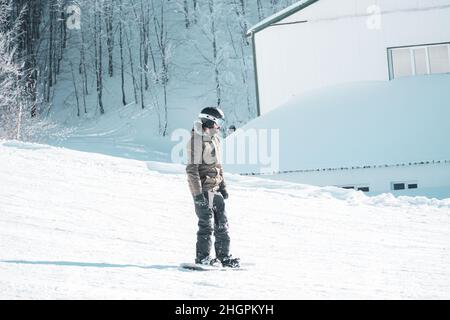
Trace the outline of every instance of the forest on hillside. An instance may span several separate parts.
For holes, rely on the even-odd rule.
[[[63,110],[68,116],[80,118],[88,114],[98,118],[112,109],[131,105],[143,109],[150,108],[157,117],[158,134],[168,135],[169,113],[181,105],[190,105],[185,97],[191,95],[191,100],[199,104],[220,106],[227,112],[235,123],[242,124],[255,117],[256,113],[252,50],[252,43],[245,33],[251,25],[295,2],[294,0],[0,0],[0,137],[20,139],[27,134],[23,127],[33,124],[33,119],[46,117],[50,112]]]

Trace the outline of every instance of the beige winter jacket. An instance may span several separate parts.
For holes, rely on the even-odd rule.
[[[204,133],[200,122],[196,122],[189,142],[187,146],[187,161],[188,163],[186,169],[190,191],[194,197],[210,190],[218,191],[220,187],[225,188],[225,185],[223,175],[223,169],[221,163],[221,151],[220,138],[216,135],[211,137]]]

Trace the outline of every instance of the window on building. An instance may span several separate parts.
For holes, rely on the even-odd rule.
[[[391,189],[395,191],[401,190],[412,189],[418,189],[418,183],[416,182],[393,182],[391,185]]]
[[[339,186],[339,187],[344,189],[355,190],[365,192],[370,192],[370,187],[365,185],[351,186],[353,185],[347,185],[345,186]]]
[[[405,183],[393,183],[392,188],[394,190],[405,190]]]
[[[412,73],[411,60],[411,56],[410,49],[400,49],[396,50],[393,50],[391,54],[392,54],[392,66],[394,78],[402,77],[406,76],[410,76],[414,73]]]
[[[396,48],[392,48],[388,49],[389,63],[389,69],[390,79],[418,75],[424,75],[444,73],[450,73],[450,43],[443,44],[437,44],[416,46]]]
[[[428,48],[430,63],[430,73],[445,73],[450,72],[450,45],[441,45],[439,46],[432,46]]]
[[[416,48],[418,49],[413,49],[413,53],[414,63],[412,67],[416,68],[415,69],[415,75],[424,75],[429,74],[427,63],[427,53],[426,48]]]

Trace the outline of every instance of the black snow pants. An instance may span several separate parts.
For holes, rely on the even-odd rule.
[[[214,194],[213,207],[211,210],[208,206],[202,206],[196,205],[195,209],[199,220],[198,225],[196,252],[196,260],[200,261],[210,256],[212,244],[212,236],[214,232],[215,241],[214,246],[215,248],[216,258],[220,259],[229,256],[230,242],[230,238],[228,232],[228,222],[226,214],[224,197],[220,194]],[[207,200],[208,198],[208,192],[204,193],[204,194]]]

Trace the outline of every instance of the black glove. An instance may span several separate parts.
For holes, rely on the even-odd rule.
[[[200,207],[203,208],[209,207],[209,204],[204,194],[203,193],[196,196],[194,196],[194,203],[195,205]]]
[[[219,191],[222,195],[225,200],[229,198],[229,195],[224,185],[222,184],[219,190]]]

